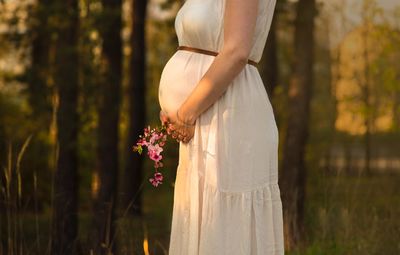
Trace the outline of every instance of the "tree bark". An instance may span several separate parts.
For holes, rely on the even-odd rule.
[[[30,106],[32,110],[29,115],[29,133],[33,133],[33,138],[30,143],[29,148],[31,157],[41,159],[32,161],[29,167],[29,171],[25,175],[30,180],[33,172],[39,169],[37,178],[45,180],[47,176],[52,176],[49,174],[55,167],[54,161],[51,165],[48,159],[54,154],[55,143],[51,132],[52,124],[55,119],[53,113],[54,105],[52,101],[55,91],[54,85],[51,82],[51,63],[50,59],[51,51],[55,49],[51,41],[51,36],[48,19],[51,12],[50,6],[51,0],[38,0],[33,7],[33,11],[29,20],[29,30],[31,37],[29,38],[31,63],[27,71],[27,84],[25,92]],[[37,207],[40,211],[46,200],[39,197],[37,201]],[[44,193],[38,190],[39,195]],[[47,141],[53,141],[48,145]]]
[[[51,120],[52,111],[51,98],[51,92],[47,83],[49,75],[49,49],[50,41],[48,27],[48,17],[50,10],[47,9],[51,1],[47,0],[39,0],[36,5],[34,11],[31,24],[32,39],[31,62],[31,66],[28,72],[28,100],[33,110],[32,116],[35,117],[36,122],[46,124],[45,128],[48,128]]]
[[[363,50],[362,55],[362,59],[364,66],[362,76],[360,83],[361,90],[362,96],[362,100],[365,108],[364,125],[365,126],[364,143],[365,144],[364,149],[365,174],[370,175],[371,173],[370,158],[371,160],[371,129],[373,122],[373,114],[371,102],[371,87],[370,57],[369,46],[369,38],[370,33],[369,29],[370,25],[369,19],[372,18],[367,16],[370,12],[369,8],[371,8],[368,3],[364,2],[363,5],[363,13],[362,15],[364,28],[363,28],[361,36]]]
[[[130,64],[129,101],[129,116],[128,143],[126,159],[125,176],[125,183],[123,196],[124,206],[128,211],[129,214],[141,215],[142,211],[142,193],[140,188],[142,180],[142,173],[143,157],[132,152],[132,147],[143,132],[146,121],[146,104],[145,100],[146,94],[146,75],[145,60],[146,56],[145,51],[145,20],[146,16],[147,0],[133,0],[133,30],[131,36],[131,44],[132,52]]]
[[[100,33],[103,41],[100,71],[100,96],[97,151],[97,172],[99,179],[98,191],[96,195],[93,210],[93,219],[92,246],[94,249],[94,254],[116,254],[117,249],[115,237],[116,227],[116,201],[117,195],[119,160],[118,145],[119,135],[119,118],[121,90],[122,62],[122,40],[121,36],[122,22],[121,12],[122,10],[122,4],[121,0],[102,0],[103,8],[99,26]]]
[[[77,0],[59,0],[52,3],[54,17],[57,22],[54,28],[56,37],[55,67],[54,80],[58,90],[59,104],[57,115],[57,123],[58,131],[57,136],[59,148],[54,185],[54,206],[52,226],[52,231],[51,254],[63,255],[66,254],[77,254],[77,226],[78,177],[77,172],[78,165],[77,158],[77,138],[79,117],[77,111],[78,83],[78,56],[77,52],[79,16]]]
[[[272,21],[264,53],[261,73],[263,78],[264,78],[266,91],[270,99],[272,99],[273,95],[275,89],[278,84],[279,71],[278,67],[277,48],[276,27],[277,13],[274,13],[275,16]]]
[[[280,178],[280,184],[283,191],[282,196],[284,218],[285,240],[285,246],[288,251],[298,247],[305,241],[304,216],[305,190],[306,178],[307,174],[304,161],[306,144],[308,137],[308,128],[311,95],[312,91],[313,77],[312,66],[313,68],[314,32],[314,17],[316,13],[315,0],[300,0],[297,4],[297,12],[295,24],[294,53],[293,71],[289,87],[289,105],[288,124],[284,143],[282,171]]]

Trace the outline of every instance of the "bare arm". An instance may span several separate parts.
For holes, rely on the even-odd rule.
[[[220,52],[202,78],[192,92],[181,106],[179,110],[179,116],[187,123],[194,123],[200,114],[206,110],[221,97],[236,76],[240,73],[247,63],[248,58],[250,53],[255,29],[258,9],[258,0],[226,0],[224,19],[224,45]]]

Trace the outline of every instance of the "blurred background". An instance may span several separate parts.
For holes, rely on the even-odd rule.
[[[163,68],[178,46],[174,25],[175,15],[185,1],[178,0],[0,0],[0,254],[167,254],[173,201],[174,180],[178,161],[178,143],[168,140],[164,154],[164,183],[155,189],[147,180],[154,172],[152,162],[131,150],[144,127],[159,125],[158,85]],[[400,2],[392,0],[278,0],[272,26],[259,70],[274,109],[280,137],[279,179],[284,212],[286,254],[359,254],[395,255],[400,253]]]

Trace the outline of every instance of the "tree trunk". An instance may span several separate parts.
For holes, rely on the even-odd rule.
[[[8,203],[7,186],[7,180],[6,175],[8,151],[7,150],[7,145],[8,139],[5,128],[6,127],[5,114],[6,105],[4,102],[4,96],[0,93],[0,159],[2,170],[0,174],[0,185],[1,189],[0,196],[0,233],[2,233],[0,240],[0,254],[5,254],[10,248],[8,244],[12,242],[8,231],[11,224],[8,216],[9,216],[8,212],[10,207]]]
[[[393,128],[394,132],[396,132],[400,130],[400,115],[395,113],[397,113],[400,112],[400,94],[397,90],[395,93],[394,91],[394,99],[392,111],[394,113],[393,120]],[[399,82],[400,84],[400,81]]]
[[[131,39],[131,44],[132,52],[130,66],[129,100],[129,116],[128,143],[126,160],[125,177],[124,175],[125,183],[123,197],[124,205],[125,209],[129,208],[128,213],[133,214],[140,215],[142,203],[141,192],[140,188],[142,179],[142,173],[143,157],[132,152],[132,147],[143,132],[146,121],[146,93],[145,50],[145,24],[147,0],[133,0],[133,21]]]
[[[47,83],[49,75],[48,73],[49,67],[49,48],[50,40],[47,22],[49,11],[47,6],[51,3],[47,0],[38,0],[32,19],[31,31],[32,35],[31,66],[28,72],[28,99],[33,111],[32,116],[35,117],[36,122],[46,124],[48,125],[43,127],[47,129],[50,124],[52,112],[51,97],[51,92]]]
[[[27,80],[26,93],[29,104],[32,110],[29,116],[29,132],[33,134],[33,138],[29,145],[29,149],[31,157],[39,159],[32,161],[29,167],[29,171],[24,176],[32,176],[37,169],[39,169],[37,178],[47,181],[45,178],[50,177],[55,167],[54,162],[51,165],[48,159],[54,154],[55,140],[51,135],[51,130],[52,124],[55,119],[53,113],[53,105],[52,101],[55,89],[51,82],[50,54],[51,50],[54,50],[54,46],[51,42],[49,24],[48,18],[51,11],[49,7],[51,0],[38,0],[33,7],[33,11],[29,20],[30,27],[29,34],[32,36],[29,38],[31,63],[27,71]],[[39,197],[37,205],[38,209],[43,207],[45,201]],[[38,194],[44,194],[39,189]],[[47,141],[53,141],[48,145]],[[32,178],[28,177],[28,181]]]
[[[362,31],[362,42],[363,52],[362,59],[364,66],[361,80],[360,85],[362,94],[362,98],[364,105],[365,109],[364,124],[365,125],[364,144],[365,144],[364,149],[365,174],[370,175],[371,173],[370,159],[371,157],[371,127],[373,123],[372,118],[373,118],[370,92],[371,88],[370,60],[369,43],[368,38],[370,34],[369,26],[370,28],[368,13],[370,12],[368,3],[364,2],[363,7],[363,16],[362,14],[364,28]],[[362,171],[361,169],[358,171]]]
[[[264,53],[261,73],[264,80],[266,90],[268,95],[271,100],[275,89],[278,84],[278,79],[279,75],[277,53],[277,49],[276,26],[276,22],[278,14],[274,13],[275,16],[272,21],[271,26],[266,44],[266,47]]]
[[[122,41],[121,36],[122,20],[121,13],[122,5],[121,0],[102,0],[103,8],[103,12],[100,20],[99,27],[103,42],[102,49],[102,59],[100,69],[100,96],[98,134],[97,155],[97,172],[99,181],[99,185],[94,204],[93,213],[93,218],[92,247],[94,247],[94,254],[116,254],[116,242],[115,238],[116,224],[116,217],[115,213],[117,188],[118,184],[117,180],[119,165],[118,146],[119,134],[119,117],[121,90],[122,62]]]
[[[309,113],[313,79],[313,56],[314,42],[313,38],[314,24],[314,18],[316,11],[315,0],[300,0],[297,4],[297,12],[295,24],[294,53],[293,71],[289,87],[289,103],[288,124],[284,143],[282,171],[280,178],[280,184],[283,191],[282,196],[284,218],[285,236],[285,246],[287,250],[292,250],[300,245],[305,241],[304,220],[305,187],[306,181],[306,170],[304,161],[305,153],[305,148],[308,137],[308,131]]]
[[[53,14],[55,19],[59,21],[55,26],[56,43],[54,80],[58,90],[59,100],[59,105],[57,115],[57,123],[58,131],[57,135],[59,151],[58,150],[57,168],[55,173],[54,190],[54,206],[52,226],[52,233],[51,254],[63,255],[66,254],[77,254],[77,203],[78,199],[77,150],[77,137],[79,117],[77,111],[78,83],[78,56],[77,52],[79,16],[77,0],[60,0],[53,2]]]

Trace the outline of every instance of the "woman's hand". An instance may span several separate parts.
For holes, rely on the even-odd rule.
[[[170,114],[168,115],[161,110],[160,113],[160,119],[163,124],[167,127],[167,132],[170,136],[172,133],[172,137],[178,141],[178,142],[181,141],[185,143],[189,142],[193,137],[194,135],[195,127],[194,125],[190,126],[186,125],[179,120],[177,118],[177,112],[174,113],[176,114]]]

